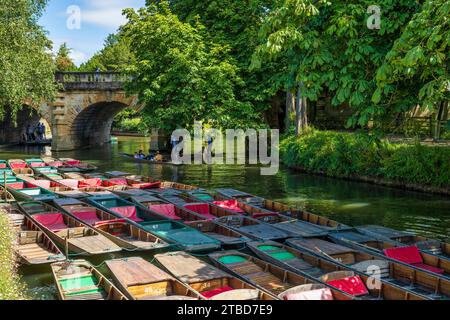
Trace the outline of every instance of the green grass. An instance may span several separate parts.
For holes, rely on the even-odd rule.
[[[13,248],[14,244],[13,236],[13,232],[10,227],[7,216],[0,210],[0,300],[22,300],[26,298],[24,294],[25,290],[23,285],[20,282],[19,277],[16,272],[16,266]]]
[[[394,144],[363,133],[348,133],[311,130],[311,132],[298,137],[290,136],[282,140],[280,148],[282,160],[288,166],[301,168],[309,172],[322,173],[336,177],[354,177],[359,176],[379,178],[407,184],[416,184],[441,188],[450,188],[450,148],[426,146],[418,144]]]

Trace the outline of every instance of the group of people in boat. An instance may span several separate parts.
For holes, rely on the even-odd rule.
[[[139,150],[139,152],[135,152],[134,158],[137,159],[160,162],[164,161],[164,158],[160,151],[157,151],[156,154],[152,154],[151,150],[149,150],[149,154],[147,155],[144,154],[142,150]]]
[[[41,141],[46,139],[46,127],[44,123],[38,122],[40,123],[34,124],[36,125],[28,124],[25,129],[22,133],[22,139],[24,142]]]

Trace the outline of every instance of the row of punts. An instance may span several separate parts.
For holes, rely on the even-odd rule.
[[[102,173],[79,170],[35,170],[45,166],[32,164],[39,163],[57,169],[59,164],[75,167],[82,162],[50,159],[34,159],[21,162],[17,160],[2,161],[5,170],[11,170],[15,163],[32,170],[33,175],[13,170],[0,183],[1,210],[7,214],[16,233],[16,251],[20,264],[50,264],[60,298],[66,300],[131,300],[203,300],[207,299],[226,300],[432,300],[448,299],[450,295],[450,244],[409,233],[380,226],[352,227],[301,209],[232,189],[218,189],[212,192],[193,186],[114,171]],[[105,261],[110,277],[106,276],[85,260],[72,260],[70,258],[114,253],[119,251],[136,252],[147,252],[155,254],[154,264],[137,256]]]

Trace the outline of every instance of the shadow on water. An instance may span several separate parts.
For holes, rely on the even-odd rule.
[[[371,224],[379,224],[402,230],[413,231],[425,236],[444,240],[450,236],[450,198],[400,190],[362,183],[358,183],[305,174],[297,173],[282,167],[276,176],[260,176],[260,168],[240,165],[223,165],[215,166],[199,165],[176,167],[161,165],[137,164],[120,156],[119,152],[130,153],[149,149],[149,138],[121,137],[111,144],[94,149],[55,153],[54,157],[70,157],[88,161],[98,166],[100,171],[118,170],[136,174],[146,175],[160,179],[177,181],[212,189],[222,187],[231,187],[268,198],[294,205],[303,206],[309,210],[330,217],[343,223],[354,225]],[[56,290],[50,274],[50,270],[47,266],[35,268],[24,267],[20,270],[34,297],[39,298],[55,297]],[[23,158],[38,156],[42,153],[49,150],[42,147],[2,147],[0,151],[0,159]],[[96,265],[100,264],[106,257],[100,257],[91,261]],[[150,255],[147,260],[153,260]]]

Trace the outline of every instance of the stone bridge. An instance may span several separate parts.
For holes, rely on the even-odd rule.
[[[102,145],[110,142],[110,133],[114,117],[121,111],[128,107],[139,108],[136,96],[127,96],[123,87],[126,77],[120,73],[102,72],[88,73],[68,72],[56,74],[56,81],[62,85],[62,89],[58,94],[56,100],[50,103],[46,102],[33,108],[23,108],[17,118],[17,125],[13,125],[11,119],[5,119],[0,125],[0,133],[4,141],[0,137],[0,142],[12,143],[20,141],[21,134],[29,123],[36,124],[42,116],[51,127],[52,135],[52,149],[56,151],[72,150],[80,148]]]

